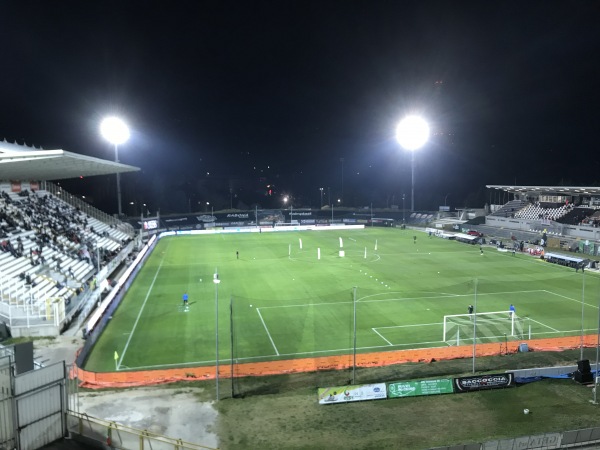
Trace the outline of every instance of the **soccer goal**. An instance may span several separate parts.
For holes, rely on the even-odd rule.
[[[497,312],[485,312],[469,314],[448,315],[444,316],[443,329],[443,341],[451,345],[460,345],[460,341],[471,340],[476,329],[477,339],[486,339],[492,341],[508,336],[522,338],[524,337],[524,320],[513,312],[509,311],[499,311]]]

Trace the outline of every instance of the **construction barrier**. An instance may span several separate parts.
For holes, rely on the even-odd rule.
[[[128,387],[161,384],[182,381],[213,379],[216,377],[216,366],[202,366],[198,367],[139,371],[93,372],[77,368],[71,371],[70,376],[78,379],[82,387],[91,388]],[[342,355],[236,364],[233,371],[233,377],[247,377],[346,369],[353,367],[353,354]],[[386,366],[405,363],[430,362],[434,360],[446,360],[473,357],[473,345],[407,350],[356,354],[356,367],[362,368]],[[557,351],[580,348],[582,336],[527,340],[528,348],[533,351]],[[476,357],[493,356],[506,352],[513,353],[519,350],[520,341],[505,343],[488,343],[476,345]],[[231,366],[224,360],[219,366],[219,378],[231,378]],[[597,345],[597,335],[583,336],[583,347],[593,347]]]

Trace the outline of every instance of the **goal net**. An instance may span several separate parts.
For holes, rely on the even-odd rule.
[[[472,341],[475,331],[479,340],[495,341],[509,336],[515,338],[523,338],[524,328],[523,319],[510,311],[500,311],[496,312],[487,312],[468,314],[448,315],[444,316],[443,329],[443,341],[451,345],[460,345],[462,341]]]

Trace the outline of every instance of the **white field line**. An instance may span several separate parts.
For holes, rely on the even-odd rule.
[[[297,255],[293,253],[292,255],[288,255],[288,259],[292,261],[299,262],[317,262],[317,258],[312,256],[304,257],[302,259],[294,257]],[[363,264],[373,263],[382,259],[379,254],[376,253],[368,254],[369,259]],[[347,256],[351,253],[359,254],[363,255],[363,251],[357,250],[345,250]],[[321,256],[322,256],[321,260],[326,259],[327,253],[322,252]],[[330,258],[335,259],[340,258],[336,255],[330,256]],[[304,248],[303,250],[298,251],[301,252],[305,252]],[[261,261],[265,261],[262,258]],[[272,258],[275,259],[280,259],[278,258]]]
[[[377,327],[377,329],[389,329],[400,328],[415,327],[432,326],[439,325],[443,325],[443,321],[439,323],[433,323],[421,324],[401,325],[393,326]]]
[[[153,280],[149,288],[141,308],[139,312],[133,327],[131,331],[128,339],[122,352],[119,360],[117,366],[118,371],[120,367],[126,353],[129,345],[141,316],[147,301],[149,297],[154,285],[163,263],[164,259],[162,258]]]
[[[581,300],[579,300],[565,296],[561,294],[555,293],[554,292],[545,290],[544,292],[572,301],[578,304],[582,304]],[[587,306],[589,306],[598,309],[598,305],[583,303]]]
[[[550,329],[554,331],[555,332],[562,332],[558,330],[543,323],[533,319],[529,318],[527,319],[538,324],[542,326]]]
[[[420,300],[427,299],[438,299],[442,300],[450,298],[465,297],[472,297],[474,294],[450,294],[446,295],[442,295],[419,297],[404,297],[373,300],[362,300],[368,297],[363,297],[356,302],[364,303],[384,302],[401,301]],[[313,303],[286,305],[265,306],[260,309],[285,308],[297,307],[316,306],[333,305],[352,304],[352,300],[348,302],[333,302]],[[484,296],[499,295],[514,294],[538,292],[547,292],[543,290],[529,290],[527,291],[512,291],[488,293],[478,293],[478,296]],[[393,294],[394,292],[384,293],[381,295]],[[373,294],[377,296],[381,294]]]
[[[391,347],[404,347],[424,349],[425,348],[442,348],[451,345],[446,342],[441,341],[435,341],[419,342],[398,344],[357,347],[357,350],[365,350],[388,349]],[[173,367],[192,366],[200,366],[206,364],[214,364],[216,360],[206,360],[202,361],[197,361],[181,363],[166,364],[143,366],[129,368],[132,370],[147,370]],[[336,353],[352,351],[352,347],[342,348],[326,350],[319,350],[303,352],[287,353],[278,354],[279,357],[284,357],[310,356],[319,354]],[[532,337],[540,335],[545,336],[552,334],[575,333],[580,333],[582,330],[572,330],[568,331],[553,331],[532,333]],[[246,361],[267,360],[274,356],[270,355],[235,358],[236,361]],[[478,337],[476,342],[480,342],[484,339],[501,339],[505,336],[491,336],[489,337]],[[467,342],[472,343],[472,339],[461,339],[461,342]],[[438,344],[431,347],[422,347],[430,344]]]
[[[352,304],[351,300],[350,302],[335,302],[313,303],[289,305],[267,306],[256,309],[270,340],[276,352],[278,357],[286,357],[307,356],[319,354],[343,352],[353,350],[353,348],[343,348],[327,350],[319,350],[303,352],[287,353],[279,353],[269,332],[261,314],[259,309],[317,306],[348,304]],[[434,348],[436,347],[422,347],[433,344],[438,344],[438,348],[447,346],[447,342],[439,341],[418,342],[398,344],[392,344],[380,335],[389,344],[376,346],[356,347],[360,350],[366,350],[385,349],[391,347]],[[145,366],[141,366],[131,369],[138,370],[164,368],[208,364],[215,363],[215,360],[193,361],[191,362]],[[375,300],[362,300],[365,302],[400,301],[409,300],[454,298],[464,296],[469,298],[473,294],[449,294],[444,296],[424,297],[398,298]],[[480,293],[477,295],[497,295],[540,292],[544,292],[559,296],[578,303],[581,302],[546,290],[527,290],[525,291],[512,291],[489,293]],[[262,356],[258,356],[235,358],[239,361],[244,361],[263,360],[271,357],[274,355],[266,355]],[[539,333],[532,333],[532,335],[542,335],[564,333],[569,333],[569,331],[559,331],[542,323],[535,321],[541,325],[554,331],[551,332]],[[376,327],[379,329],[391,328],[414,327],[432,325],[438,325],[442,323],[435,323],[433,324],[422,324],[404,325],[389,327]],[[374,294],[365,298],[392,294],[390,293],[382,293],[380,294]],[[573,332],[580,332],[580,330],[573,330]]]
[[[382,335],[374,328],[371,329],[378,335],[391,346],[393,346],[393,344]]]
[[[140,370],[155,369],[171,367],[191,366],[192,365],[199,366],[199,365],[215,363],[215,360],[207,360],[205,361],[198,361],[182,363],[164,364],[160,365],[140,366],[129,369],[134,370]],[[346,348],[342,348],[326,350],[320,350],[303,352],[289,353],[282,353],[277,356],[284,357],[309,356],[319,354],[336,353],[352,351],[354,347],[350,347]],[[447,347],[446,343],[440,340],[438,341],[411,343],[401,344],[393,344],[392,347],[407,347],[419,345],[424,345],[437,344],[437,347],[421,347],[424,348],[436,348]],[[257,356],[236,358],[236,361],[242,361],[263,360],[274,357],[272,355],[267,355],[263,356]],[[391,345],[378,345],[376,346],[357,347],[357,350],[389,349]],[[223,362],[225,360],[219,360]]]
[[[279,352],[275,344],[269,331],[263,318],[261,313],[260,312],[260,308],[256,308],[257,312],[262,323],[268,336],[271,343],[275,351],[277,356],[280,356]]]

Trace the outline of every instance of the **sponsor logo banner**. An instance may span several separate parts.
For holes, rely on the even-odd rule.
[[[454,391],[458,393],[463,392],[467,392],[479,390],[513,387],[516,386],[513,373],[504,373],[502,374],[492,374],[468,377],[454,378]]]
[[[450,378],[445,378],[443,379],[419,380],[415,381],[395,382],[388,384],[388,398],[395,398],[419,396],[454,393],[452,379]]]
[[[376,384],[359,385],[339,386],[323,388],[318,388],[318,394],[319,404],[343,403],[361,401],[367,400],[384,399],[386,398],[386,388],[385,383],[374,383]]]
[[[206,214],[204,215],[196,216],[196,219],[201,222],[214,222],[216,221],[216,217],[214,215],[210,215]]]

